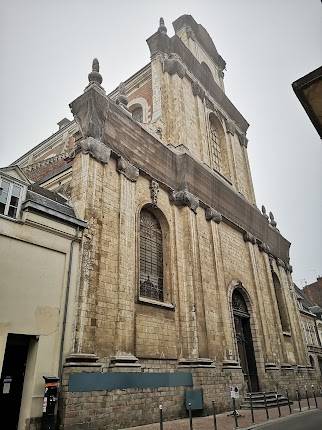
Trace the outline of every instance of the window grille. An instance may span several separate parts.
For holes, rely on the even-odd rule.
[[[16,218],[17,216],[20,199],[22,191],[22,186],[18,185],[7,180],[3,178],[0,178],[0,214],[2,214],[12,218]]]
[[[211,153],[213,168],[219,171],[220,170],[221,160],[221,156],[220,139],[217,131],[215,125],[211,123],[210,126],[210,131],[211,149]]]
[[[132,117],[135,121],[139,122],[143,122],[143,108],[141,106],[137,106],[137,107],[133,109],[132,113]]]
[[[145,209],[142,209],[140,216],[140,296],[149,298],[160,301],[163,301],[164,297],[163,290],[163,254],[162,233],[160,224],[156,217],[152,213]]]

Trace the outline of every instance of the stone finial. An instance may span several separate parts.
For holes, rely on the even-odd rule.
[[[161,17],[160,16],[159,25],[158,32],[160,33],[167,34],[167,29],[164,23],[164,19]]]
[[[92,72],[89,73],[88,77],[89,83],[94,83],[94,82],[100,85],[102,84],[103,79],[100,73],[99,72],[99,62],[97,58],[94,58],[92,64]]]
[[[263,204],[261,210],[264,217],[268,220],[269,218],[267,214],[266,209],[264,205]]]
[[[126,90],[125,85],[122,81],[119,85],[118,90],[118,95],[116,99],[116,103],[124,107],[127,107],[128,103],[128,99],[126,95]]]
[[[274,228],[278,227],[277,226],[277,224],[274,217],[273,213],[270,210],[269,215],[270,221],[270,225]]]

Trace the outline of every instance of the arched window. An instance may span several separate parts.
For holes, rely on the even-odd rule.
[[[137,104],[136,104],[131,108],[130,109],[132,114],[132,118],[136,121],[139,122],[143,122],[143,109],[141,105]]]
[[[212,111],[209,115],[209,143],[210,163],[211,167],[215,170],[219,172],[228,179],[230,178],[228,158],[226,143],[225,134],[223,127],[219,119]]]
[[[279,314],[280,319],[283,331],[288,332],[290,331],[289,319],[283,292],[280,282],[277,276],[274,272],[272,272],[275,294],[277,302]]]
[[[164,301],[163,276],[163,247],[162,232],[160,223],[156,216],[148,208],[142,208],[140,215],[140,268],[139,272],[140,292],[140,296],[160,301]]]

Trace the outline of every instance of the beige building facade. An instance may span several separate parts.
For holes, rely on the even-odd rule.
[[[0,168],[0,298],[0,363],[1,385],[0,402],[2,412],[1,425],[8,429],[38,428],[43,411],[44,381],[43,376],[61,376],[61,367],[66,355],[71,352],[75,328],[74,324],[75,302],[79,269],[79,255],[81,232],[86,224],[76,218],[73,210],[62,197],[31,183],[18,167]]]
[[[66,358],[60,409],[61,426],[65,429],[114,429],[156,421],[160,402],[166,402],[165,415],[168,419],[186,415],[184,398],[190,390],[203,389],[202,413],[209,413],[213,399],[221,411],[230,407],[229,389],[232,384],[238,386],[242,393],[289,389],[293,395],[298,384],[316,383],[317,375],[312,372],[303,336],[289,259],[289,243],[280,233],[273,215],[257,208],[247,153],[247,122],[224,93],[225,63],[205,29],[189,15],[183,15],[173,23],[175,35],[169,38],[163,19],[156,33],[147,39],[152,61],[107,96],[104,90],[97,60],[93,60],[93,68],[83,94],[70,104],[75,121],[63,119],[56,133],[16,161],[27,176],[48,189],[65,195],[71,202],[78,218],[86,220],[87,226],[81,242],[81,265],[71,354]]]

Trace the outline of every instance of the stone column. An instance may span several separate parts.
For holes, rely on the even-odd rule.
[[[261,351],[262,359],[265,358],[266,361],[271,361],[272,357],[270,336],[269,335],[266,323],[269,319],[268,319],[265,311],[265,307],[258,291],[263,291],[263,287],[258,271],[257,263],[255,253],[255,245],[248,241],[246,244],[248,248],[252,270],[252,274],[254,282],[254,287],[256,302],[256,306],[254,306],[254,310],[256,313],[255,317],[261,332],[259,338],[263,342],[264,350],[265,351]]]
[[[238,366],[238,354],[234,339],[234,333],[232,317],[230,310],[227,291],[228,287],[225,280],[224,269],[220,236],[220,225],[214,222],[210,222],[209,226],[211,233],[214,261],[214,265],[216,273],[216,283],[218,291],[220,303],[222,323],[222,335],[224,339],[224,343],[225,347],[224,354],[223,367],[234,367]]]
[[[136,180],[138,173],[134,167],[124,160],[118,162],[123,166],[123,173],[120,174],[120,203],[119,232],[118,245],[119,249],[118,256],[118,292],[117,315],[115,333],[115,342],[114,346],[115,356],[111,358],[111,367],[139,367],[138,360],[134,355],[135,323],[135,298],[137,289],[136,280],[136,242],[135,238],[136,226],[135,194]],[[134,174],[132,180],[126,177],[126,173],[131,167]]]

